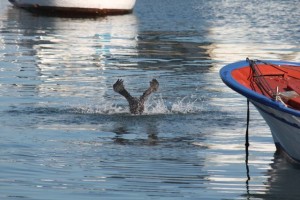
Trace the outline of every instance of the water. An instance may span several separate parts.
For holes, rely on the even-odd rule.
[[[0,1],[0,122],[1,126],[0,143],[0,199],[34,199],[38,200],[77,199],[299,199],[300,172],[279,155],[274,154],[275,150],[269,129],[255,109],[251,107],[249,171],[250,180],[248,180],[245,162],[244,138],[246,121],[246,100],[225,86],[219,78],[218,71],[224,64],[248,58],[300,61],[300,45],[299,2],[295,0],[250,1],[238,0],[220,1],[182,0],[138,0],[133,14],[91,19],[76,19],[36,16],[15,8],[5,1]],[[118,77],[124,79],[125,86],[134,95],[141,95],[153,77],[158,79],[161,88],[147,101],[145,113],[140,116],[129,115],[126,101],[111,89]]]

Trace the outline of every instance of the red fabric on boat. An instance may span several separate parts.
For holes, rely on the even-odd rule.
[[[290,90],[292,90],[296,92],[300,95],[300,85],[297,85],[296,83],[289,81],[287,85],[287,88]]]
[[[258,66],[261,73],[262,77],[273,91],[274,95],[270,94],[270,92],[266,92],[261,90],[261,88],[254,79],[259,79],[260,77],[255,77],[250,67],[246,66],[232,71],[232,77],[241,84],[250,89],[256,92],[264,95],[270,97],[268,98],[273,98],[276,93],[278,87],[278,92],[294,91],[300,95],[300,75],[299,67],[291,66],[275,66],[263,64],[259,64]],[[300,110],[300,96],[298,96],[286,100],[285,102],[288,106],[298,110]]]

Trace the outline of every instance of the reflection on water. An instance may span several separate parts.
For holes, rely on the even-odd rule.
[[[19,51],[16,62],[20,59],[26,56],[26,59],[33,59],[36,65],[34,70],[38,73],[39,80],[34,80],[40,82],[34,90],[39,93],[40,97],[52,95],[68,96],[70,95],[79,96],[84,96],[87,94],[78,93],[78,89],[83,92],[89,90],[98,90],[98,96],[103,96],[106,90],[104,71],[107,65],[114,62],[115,58],[123,57],[123,58],[135,56],[137,54],[136,49],[137,21],[135,15],[117,16],[97,19],[93,20],[75,19],[67,19],[40,17],[38,18],[20,10],[9,9],[7,18],[16,22],[16,25],[21,36],[14,38],[10,35],[4,35],[2,40],[8,40],[10,45],[6,48],[14,48]],[[97,83],[96,87],[88,86],[84,85],[80,86],[72,84],[73,81],[79,82],[81,81],[86,82]],[[26,68],[22,59],[22,64],[21,68]],[[27,68],[22,71],[28,71]]]
[[[283,159],[274,155],[275,148],[268,127],[255,109],[251,107],[249,163],[249,182],[246,174],[244,139],[246,119],[246,103],[244,98],[227,88],[220,80],[218,70],[225,64],[248,57],[257,58],[297,60],[299,56],[299,35],[298,24],[299,8],[294,6],[297,0],[260,2],[260,9],[256,9],[257,1],[181,1],[139,0],[133,14],[121,16],[110,16],[103,18],[79,19],[36,16],[12,7],[6,2],[0,2],[0,110],[1,114],[0,155],[0,199],[7,199],[118,199],[200,199],[272,199],[276,197],[283,199],[297,199],[299,192],[290,183],[297,185],[297,169],[292,167]],[[139,116],[129,115],[127,102],[112,90],[112,85],[119,78],[124,79],[125,87],[136,97],[148,87],[150,79],[157,78],[161,88],[147,101],[145,114]]]
[[[248,2],[232,1],[229,2],[223,1],[216,6],[214,5],[214,12],[219,20],[214,21],[214,26],[209,27],[210,37],[212,39],[213,43],[209,49],[210,55],[214,60],[221,61],[228,63],[234,62],[238,60],[243,60],[247,57],[259,59],[269,59],[295,61],[299,61],[300,57],[299,50],[299,23],[297,19],[299,15],[296,12],[295,5],[297,5],[297,1],[290,1],[286,4],[279,1],[274,1],[263,4],[260,4],[259,1]],[[214,70],[218,71],[222,65],[218,65]],[[260,5],[258,9],[256,3]]]
[[[274,157],[274,161],[271,165],[271,169],[270,169],[265,172],[264,176],[268,177],[266,183],[265,182],[266,192],[264,193],[255,193],[249,192],[249,197],[253,198],[266,199],[299,199],[300,195],[298,186],[300,182],[299,170],[300,169],[296,168],[286,161],[286,159],[281,156],[275,154]]]

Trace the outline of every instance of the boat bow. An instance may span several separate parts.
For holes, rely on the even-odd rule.
[[[227,65],[220,70],[220,76],[225,84],[235,91],[246,97],[254,105],[270,127],[274,142],[278,150],[282,152],[295,163],[300,164],[300,104],[298,101],[300,98],[299,90],[300,80],[300,63],[283,61],[247,61],[241,61]]]

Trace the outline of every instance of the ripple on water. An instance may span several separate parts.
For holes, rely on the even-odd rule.
[[[121,16],[110,16],[90,19],[46,17],[34,15],[10,6],[8,1],[0,1],[0,133],[0,199],[120,199],[291,199],[299,199],[299,172],[279,156],[274,155],[275,149],[269,129],[257,111],[251,106],[249,164],[249,174],[245,168],[245,144],[246,100],[223,85],[217,72],[225,64],[245,58],[299,60],[299,8],[297,0],[277,1],[222,1],[138,0],[133,14]],[[142,95],[152,78],[158,79],[161,89],[148,100],[144,115],[129,115],[127,102],[112,89],[113,84],[119,77],[123,79],[127,89],[135,96]]]

